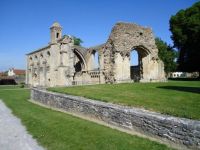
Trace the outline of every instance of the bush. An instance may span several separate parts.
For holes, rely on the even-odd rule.
[[[15,80],[13,79],[1,79],[0,81],[0,85],[16,85],[17,84]]]
[[[23,82],[20,83],[20,88],[24,88],[25,87],[25,83]]]

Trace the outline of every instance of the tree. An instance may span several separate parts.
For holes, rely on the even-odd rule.
[[[196,2],[193,6],[189,8],[184,10],[180,10],[177,14],[171,17],[170,22],[170,30],[172,33],[172,37],[171,37],[174,42],[174,47],[178,48],[179,53],[178,62],[178,69],[181,71],[193,72],[198,71],[200,74],[200,2]]]
[[[176,68],[177,64],[176,64],[175,60],[177,56],[177,52],[169,45],[166,45],[168,44],[160,39],[161,38],[157,38],[155,39],[158,50],[159,50],[158,53],[159,58],[163,61],[164,65],[164,69],[166,73],[167,74],[171,72],[176,70]]]
[[[82,44],[83,42],[81,39],[74,36],[73,38],[74,40],[74,45],[81,46],[81,42]]]

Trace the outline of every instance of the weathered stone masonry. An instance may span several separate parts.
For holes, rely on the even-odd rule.
[[[55,22],[50,28],[51,42],[46,46],[37,50],[27,54],[26,84],[34,87],[39,86],[51,87],[56,86],[68,86],[81,84],[114,83],[138,81],[142,82],[165,81],[164,64],[158,57],[158,50],[155,44],[155,41],[152,30],[149,28],[142,27],[138,25],[130,23],[118,23],[114,26],[110,35],[106,43],[96,46],[88,48],[85,48],[81,46],[74,45],[74,38],[69,35],[62,36],[62,28],[59,23]],[[134,66],[131,66],[130,54],[135,50],[138,52],[138,65]],[[98,54],[98,65],[95,64],[95,54]]]
[[[109,124],[130,130],[135,130],[140,132],[148,136],[160,139],[166,142],[167,141],[171,143],[180,144],[180,147],[188,149],[200,149],[200,121],[196,121],[188,119],[173,117],[141,109],[130,107],[122,106],[114,104],[111,104],[103,102],[91,100],[85,98],[55,93],[43,90],[35,89],[31,89],[31,99],[35,101],[50,107],[64,111],[72,113],[79,114],[97,119],[105,122]]]

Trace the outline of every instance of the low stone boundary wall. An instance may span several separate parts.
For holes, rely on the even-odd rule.
[[[124,129],[133,130],[146,135],[160,140],[166,143],[174,143],[175,145],[179,145],[180,149],[200,149],[200,121],[168,116],[153,112],[141,109],[130,107],[113,104],[97,101],[92,100],[81,97],[68,95],[46,91],[47,90],[31,89],[31,100],[38,102],[42,104],[59,110],[64,111],[71,113],[79,114],[97,119],[105,122],[111,125],[119,127]]]

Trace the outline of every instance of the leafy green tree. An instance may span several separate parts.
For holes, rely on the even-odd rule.
[[[177,53],[170,45],[166,45],[168,44],[159,38],[157,38],[155,39],[158,50],[159,50],[158,53],[159,58],[163,61],[164,65],[165,68],[164,68],[167,75],[169,74],[167,73],[169,73],[176,70],[176,68],[177,64],[176,64],[175,60],[177,57]]]
[[[81,39],[74,36],[73,38],[74,40],[74,45],[81,46],[81,42],[82,44],[83,42]]]
[[[170,22],[170,29],[172,33],[172,39],[174,42],[174,46],[178,49],[179,53],[178,62],[178,69],[182,71],[192,72],[197,71],[200,73],[200,2],[198,2],[189,8],[184,10],[180,10],[177,14],[171,17]]]

